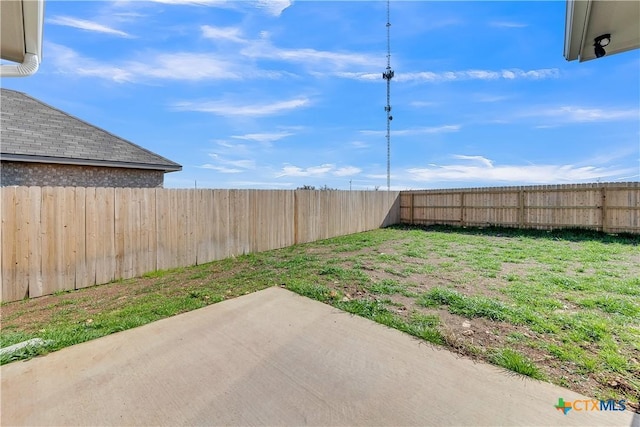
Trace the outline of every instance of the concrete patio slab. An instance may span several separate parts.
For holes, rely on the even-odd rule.
[[[278,288],[269,289],[72,347],[28,361],[9,364],[1,368],[1,421],[2,426],[19,425],[358,425],[613,425],[628,426],[639,422],[632,412],[588,411],[570,410],[567,415],[555,408],[560,397],[566,402],[588,398],[562,388],[508,374],[493,366],[460,358],[449,352],[423,344],[407,335]]]

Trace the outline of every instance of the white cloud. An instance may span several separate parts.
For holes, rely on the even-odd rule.
[[[559,165],[495,165],[493,161],[482,156],[469,156],[457,155],[453,158],[474,162],[470,164],[465,163],[444,165],[431,165],[421,168],[411,168],[406,170],[406,179],[413,181],[436,182],[453,181],[487,183],[535,183],[546,184],[568,182],[580,182],[617,177],[633,172],[632,169],[623,169],[591,166]]]
[[[307,168],[303,168],[292,165],[285,165],[280,172],[275,177],[279,177],[289,176],[294,177],[323,177],[328,175],[332,175],[338,177],[343,177],[357,175],[362,171],[361,169],[353,166],[347,166],[338,168],[333,164],[323,164],[318,166],[312,166]]]
[[[370,144],[360,141],[354,141],[350,143],[354,148],[361,149],[369,148],[370,146]]]
[[[489,23],[489,26],[499,28],[524,28],[528,26],[528,24],[518,22],[510,21],[493,21]]]
[[[397,136],[410,136],[428,134],[446,133],[451,132],[456,132],[461,129],[461,125],[442,125],[444,126],[430,127],[426,127],[407,129],[391,130],[391,134]],[[361,130],[360,133],[364,135],[371,136],[379,136],[386,135],[386,131],[382,130]]]
[[[70,48],[52,43],[47,43],[47,50],[52,52],[50,58],[60,72],[107,79],[119,83],[146,82],[152,79],[192,81],[209,80],[239,80],[264,78],[269,79],[276,79],[289,74],[276,71],[259,70],[249,64],[242,63],[214,53],[200,53],[178,52],[150,54],[146,61],[107,62],[101,62],[80,55]]]
[[[199,166],[199,168],[214,170],[221,173],[230,174],[235,174],[245,172],[256,169],[256,165],[255,160],[249,159],[229,159],[216,153],[209,153],[209,156],[215,161],[215,165],[209,163]]]
[[[490,103],[501,102],[510,99],[510,97],[508,96],[495,95],[485,94],[479,94],[474,97],[476,102],[486,103]]]
[[[358,174],[362,171],[361,169],[353,166],[346,166],[348,167],[343,167],[336,169],[333,173],[333,175],[340,177],[357,175]]]
[[[215,140],[216,148],[216,153],[221,153],[221,154],[237,156],[240,155],[250,155],[254,153],[254,149],[247,146],[247,144],[231,142],[224,140]]]
[[[248,47],[243,49],[240,53],[248,58],[261,59],[278,60],[302,64],[312,66],[317,73],[318,67],[334,70],[339,70],[354,66],[371,67],[380,66],[380,59],[379,55],[371,55],[353,52],[339,52],[318,50],[311,48],[285,49],[274,46],[267,40],[263,39],[252,42]]]
[[[237,27],[215,27],[207,25],[204,25],[200,27],[202,35],[204,38],[216,40],[226,40],[238,43],[245,43],[248,41],[241,37],[242,33],[241,29]]]
[[[525,113],[524,116],[531,116],[550,117],[553,121],[568,122],[596,122],[600,121],[635,120],[640,119],[640,109],[636,108],[622,109],[609,109],[593,108],[573,106],[561,106],[559,107],[545,108]]]
[[[224,8],[240,8],[249,7],[261,10],[273,16],[278,16],[293,3],[289,0],[244,0],[240,1],[236,0],[148,0],[155,3],[175,5],[209,6]]]
[[[242,169],[234,168],[228,168],[228,167],[209,164],[206,164],[199,166],[200,168],[214,170],[221,173],[230,174],[235,174],[243,172],[243,170]]]
[[[495,80],[504,79],[508,80],[521,79],[531,79],[535,80],[540,79],[557,78],[561,75],[558,69],[555,68],[551,69],[539,69],[526,71],[519,69],[487,70],[471,70],[457,71],[429,72],[397,73],[395,77],[397,82],[441,82],[454,81],[477,80]]]
[[[231,138],[253,141],[270,144],[271,143],[292,135],[294,133],[286,132],[277,132],[273,133],[253,133],[241,135],[235,135]]]
[[[47,19],[47,23],[58,25],[71,27],[88,31],[96,32],[124,37],[128,38],[132,37],[130,34],[107,26],[96,22],[76,18],[65,16],[54,16],[54,17]]]
[[[129,62],[124,66],[136,77],[148,77],[160,79],[195,81],[207,79],[214,80],[238,80],[248,77],[237,64],[218,58],[208,53],[183,53],[178,52],[174,53],[159,54],[150,58],[148,62]]]
[[[347,79],[359,80],[370,81],[383,81],[382,73],[361,72],[337,72],[333,74],[334,76]]]
[[[121,82],[133,81],[134,77],[129,70],[116,66],[100,63],[90,59],[82,57],[70,48],[52,43],[47,43],[46,46],[47,55],[58,70],[63,73],[74,74],[85,76],[96,77]]]
[[[209,156],[220,165],[231,166],[235,168],[247,169],[252,170],[256,168],[256,164],[255,160],[251,159],[239,159],[233,160],[223,157],[216,153],[209,153]]]
[[[280,16],[285,9],[292,5],[292,1],[288,0],[257,0],[256,3],[257,7],[262,9],[274,16]]]
[[[557,68],[547,69],[524,70],[518,69],[488,70],[439,71],[439,72],[426,71],[422,72],[396,72],[394,80],[401,83],[407,82],[412,83],[434,83],[475,80],[504,80],[527,79],[534,80],[554,78],[560,77],[560,72]],[[333,76],[341,78],[365,81],[382,81],[382,73],[360,72],[333,72]]]
[[[335,166],[331,164],[325,164],[318,166],[314,166],[306,168],[302,168],[295,166],[291,165],[287,165],[283,167],[280,173],[275,176],[277,177],[291,176],[296,177],[307,177],[311,176],[316,177],[325,175],[335,168]]]
[[[484,166],[489,168],[493,168],[493,162],[490,160],[482,156],[457,155],[452,156],[457,159],[473,161],[479,163]]]
[[[149,0],[150,2],[157,3],[175,5],[184,5],[207,6],[216,6],[221,7],[228,6],[231,2],[228,0]]]
[[[242,116],[253,117],[274,115],[301,108],[311,105],[309,99],[305,98],[296,98],[291,100],[273,102],[264,104],[246,104],[242,105],[227,101],[217,100],[219,101],[208,101],[198,102],[188,101],[178,102],[172,105],[173,109],[180,111],[191,111],[209,113],[222,116]]]
[[[438,104],[434,102],[418,101],[413,101],[408,104],[411,106],[417,108],[421,108],[437,106]]]

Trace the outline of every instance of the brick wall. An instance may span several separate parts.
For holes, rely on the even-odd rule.
[[[152,188],[163,186],[164,172],[152,170],[121,168],[50,164],[35,163],[2,161],[0,165],[0,186],[67,186],[90,187],[119,187]]]

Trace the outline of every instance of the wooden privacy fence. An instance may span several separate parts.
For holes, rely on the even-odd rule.
[[[2,301],[11,301],[85,287],[138,276],[151,271],[199,264],[247,253],[267,250],[374,229],[399,222],[398,192],[279,190],[211,190],[51,187],[0,187],[2,224],[0,231]]]
[[[400,222],[408,224],[449,224],[463,226],[486,226],[490,225],[511,227],[545,229],[570,228],[583,228],[615,233],[623,232],[640,233],[640,183],[609,183],[512,187],[482,188],[442,190],[408,191],[400,192]]]

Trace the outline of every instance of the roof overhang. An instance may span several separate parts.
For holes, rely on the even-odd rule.
[[[629,1],[595,0],[567,0],[564,57],[570,61],[578,59],[582,62],[596,58],[594,50],[594,39],[604,34],[611,34],[611,43],[605,47],[606,54],[610,55],[634,49],[640,47],[640,2],[635,0]]]
[[[142,163],[105,161],[101,160],[81,159],[66,158],[45,156],[38,156],[18,154],[0,153],[0,161],[5,161],[33,163],[54,164],[81,166],[110,167],[117,168],[156,170],[166,172],[182,171],[182,166],[178,164],[172,165],[165,165]]]
[[[0,59],[18,64],[0,64],[0,76],[4,77],[15,76],[27,76],[36,72],[42,57],[42,49],[44,14],[44,0],[0,0]]]

